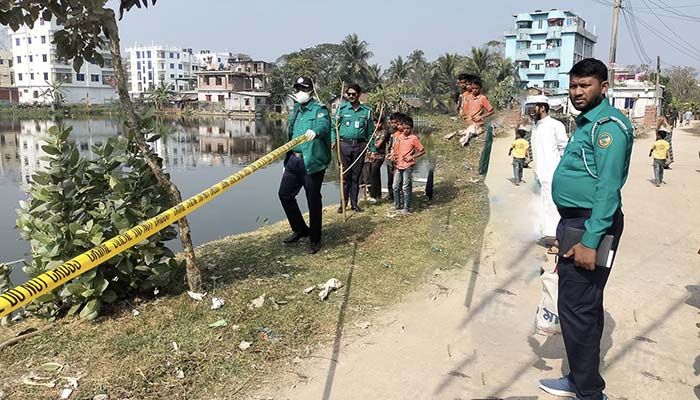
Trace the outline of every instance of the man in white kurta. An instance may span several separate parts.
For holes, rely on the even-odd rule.
[[[552,238],[556,236],[556,228],[559,221],[559,214],[552,199],[551,190],[552,178],[569,139],[564,125],[559,121],[549,116],[549,104],[546,96],[529,96],[526,101],[528,112],[534,123],[531,140],[533,152],[534,170],[541,187],[539,197],[536,202],[538,210],[535,226],[537,232],[546,238]]]

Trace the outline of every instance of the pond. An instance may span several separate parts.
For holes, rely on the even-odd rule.
[[[154,143],[157,151],[164,160],[164,167],[181,191],[184,199],[196,194],[230,175],[239,171],[255,160],[286,142],[282,121],[230,118],[165,119],[160,122],[164,135]],[[26,192],[32,173],[39,167],[39,157],[44,155],[41,149],[41,139],[56,122],[47,120],[0,120],[0,263],[29,258],[29,244],[19,238],[15,225],[18,202],[27,197]],[[277,191],[282,171],[282,159],[250,176],[188,217],[195,246],[230,235],[252,231],[267,223],[273,223],[285,218],[277,196]],[[70,139],[78,144],[82,157],[94,157],[90,150],[93,145],[105,142],[107,138],[121,134],[121,124],[115,119],[91,119],[87,120],[62,120],[63,125],[74,127]],[[334,161],[326,174],[322,190],[324,205],[337,204],[339,200],[338,169]],[[429,165],[427,157],[419,161],[416,177],[426,177]],[[13,284],[21,283],[27,278],[18,266],[13,273]],[[175,251],[181,250],[180,241],[174,240],[168,244]],[[300,194],[299,201],[302,211],[306,212],[305,198]],[[383,167],[383,184],[386,185],[386,173]]]

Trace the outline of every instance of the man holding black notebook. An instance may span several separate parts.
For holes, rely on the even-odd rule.
[[[621,209],[621,189],[627,178],[633,141],[633,129],[629,120],[604,97],[609,86],[607,67],[601,61],[590,58],[578,62],[570,71],[569,97],[575,108],[581,112],[576,121],[576,128],[552,179],[552,196],[561,217],[556,234],[560,247],[560,255],[557,267],[559,276],[558,309],[563,338],[571,371],[569,375],[558,379],[543,379],[539,387],[550,394],[582,400],[597,400],[608,399],[603,393],[605,382],[599,372],[600,358],[600,345],[604,324],[603,291],[609,276],[623,229],[623,215]]]

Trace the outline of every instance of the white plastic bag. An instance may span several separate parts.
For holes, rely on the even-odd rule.
[[[558,275],[556,271],[544,271],[540,277],[542,284],[542,297],[538,306],[535,322],[535,334],[548,336],[560,334],[561,330],[558,314],[557,302],[558,298]]]

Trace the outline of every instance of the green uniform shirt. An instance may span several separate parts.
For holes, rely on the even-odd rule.
[[[361,103],[355,111],[350,102],[346,102],[340,106],[335,115],[335,122],[338,127],[339,135],[342,139],[368,140],[369,144],[369,148],[370,152],[376,152],[373,135],[374,131],[374,126],[371,114],[371,108]],[[336,136],[332,135],[331,140],[333,144],[336,140]]]
[[[316,133],[316,137],[312,141],[303,143],[293,148],[293,152],[302,152],[305,166],[307,173],[312,174],[320,171],[326,169],[331,160],[331,151],[330,147],[331,131],[331,125],[330,116],[327,107],[313,99],[307,103],[302,105],[296,103],[294,106],[288,120],[288,140],[296,138],[305,134],[308,129],[312,130]]]
[[[633,129],[629,121],[621,112],[610,105],[606,98],[601,103],[576,119],[576,128],[555,171],[552,184],[552,197],[558,208],[586,208],[592,210],[592,215],[585,223],[585,232],[581,241],[582,246],[595,249],[608,228],[612,225],[613,215],[621,206],[621,189],[627,179],[633,142]],[[591,131],[596,123],[603,120],[608,121],[599,124],[593,136]],[[626,129],[616,122],[606,117],[611,117],[620,121]]]

